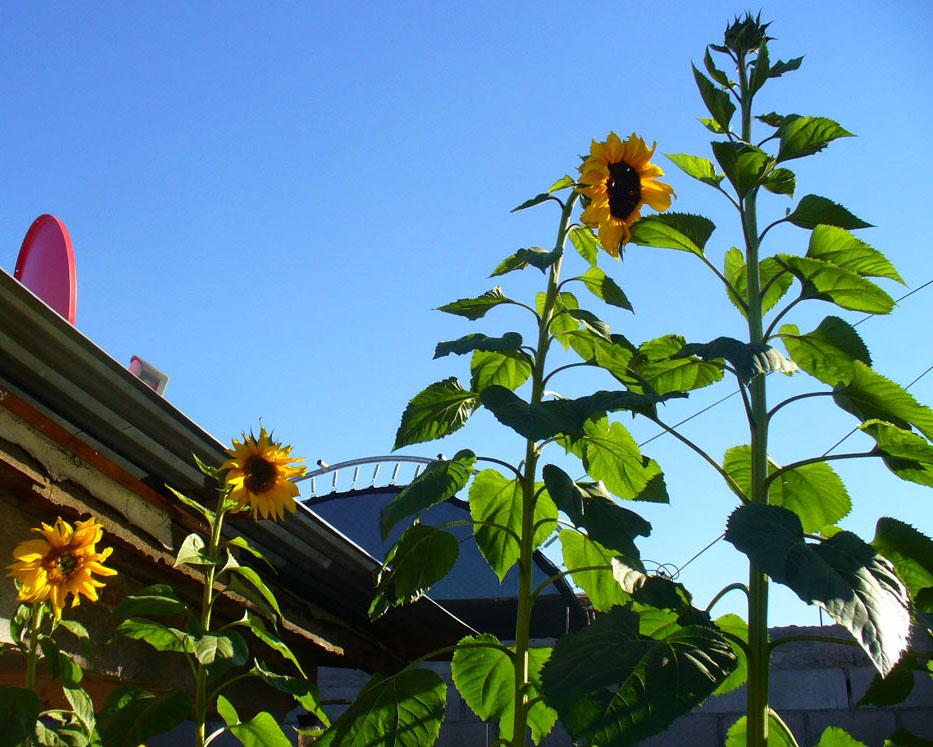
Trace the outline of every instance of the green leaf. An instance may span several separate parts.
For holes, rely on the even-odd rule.
[[[255,661],[250,673],[258,677],[266,684],[280,691],[290,695],[307,711],[315,715],[326,726],[330,726],[330,721],[321,704],[319,689],[317,685],[303,678],[281,675],[268,671],[261,662]]]
[[[776,718],[773,712],[769,712],[769,732],[768,747],[799,747],[792,735],[789,735],[783,723]],[[747,716],[743,715],[729,728],[725,747],[746,747],[747,741]]]
[[[565,336],[571,347],[583,360],[605,369],[618,379],[627,383],[634,381],[629,371],[629,365],[636,351],[630,342],[620,335],[611,335],[608,340],[595,334],[588,330],[580,330]]]
[[[43,656],[51,671],[53,678],[77,683],[83,679],[83,672],[70,655],[61,652],[56,641],[51,637],[41,634],[38,641]]]
[[[218,713],[224,721],[226,725],[230,726],[239,723],[240,719],[237,711],[235,707],[225,696],[219,695],[217,699],[216,706]]]
[[[491,274],[490,277],[495,277],[503,275],[513,271],[525,269],[528,265],[525,256],[525,249],[520,249],[502,261]]]
[[[895,280],[903,284],[903,280],[892,264],[883,254],[844,229],[829,225],[818,225],[812,231],[806,256],[828,262],[836,266],[856,273],[862,276],[875,277],[882,277]]]
[[[500,719],[499,737],[511,741],[514,715],[514,669],[511,659],[504,651],[491,647],[470,646],[456,649],[451,666],[452,675],[457,689],[469,707],[484,721]],[[537,745],[552,730],[558,714],[539,699],[529,708],[528,723],[532,731],[532,741]],[[535,648],[529,650],[529,675],[528,698],[535,698],[539,696],[538,686],[540,669],[550,655],[551,648]],[[494,635],[466,636],[460,643],[488,643],[501,645]]]
[[[224,547],[228,548],[235,547],[250,554],[254,557],[262,561],[275,573],[275,568],[269,559],[262,552],[255,548],[243,537],[239,536],[231,539],[225,542]]]
[[[494,338],[481,334],[470,334],[453,341],[441,342],[437,344],[434,357],[436,359],[452,354],[461,355],[475,351],[488,351],[508,352],[518,350],[522,344],[522,335],[510,331],[501,337]]]
[[[76,717],[83,727],[86,735],[90,735],[95,730],[96,726],[95,710],[93,701],[89,694],[82,688],[66,682],[63,685],[63,691],[66,698],[71,706]]]
[[[142,618],[131,617],[125,620],[116,627],[115,634],[143,641],[157,650],[169,652],[189,653],[193,652],[192,640],[188,634],[176,628],[170,627],[158,622]]]
[[[539,193],[539,194],[527,200],[515,208],[512,209],[511,212],[517,212],[537,205],[552,199],[557,199],[550,196],[550,193]]]
[[[871,543],[872,547],[893,564],[898,575],[907,587],[912,597],[917,597],[924,588],[933,587],[933,541],[911,525],[892,518],[883,517],[877,521],[875,536]]]
[[[548,189],[548,193],[553,193],[575,185],[575,181],[570,175],[565,175],[558,180]]]
[[[533,370],[533,362],[529,355],[523,351],[505,353],[476,351],[473,355],[471,365],[472,376],[471,383],[471,390],[479,394],[486,388],[493,385],[503,386],[513,390],[525,383],[531,375]]]
[[[273,716],[267,712],[261,712],[248,721],[229,726],[227,730],[246,747],[291,747],[292,741],[286,736]]]
[[[760,261],[759,266],[760,285],[764,293],[762,299],[762,311],[764,315],[777,304],[793,283],[793,276],[772,256]],[[748,302],[746,265],[744,256],[741,251],[734,247],[726,253],[724,267],[724,274],[744,302]],[[746,311],[736,301],[732,293],[728,293],[729,299],[747,319]]]
[[[609,305],[633,311],[632,307],[621,287],[602,270],[594,266],[579,278],[586,286],[591,293]]]
[[[742,143],[731,141],[718,141],[711,144],[714,155],[740,198],[744,198],[754,187],[760,184],[768,168],[773,164],[773,160],[768,154],[757,147]]]
[[[832,141],[841,137],[849,137],[854,136],[833,120],[823,117],[801,117],[795,115],[784,119],[777,133],[780,139],[780,146],[776,161],[780,162],[810,155],[820,151]]]
[[[422,669],[409,669],[387,679],[376,673],[350,707],[336,720],[332,727],[315,741],[315,747],[334,747],[338,745],[393,745],[397,747],[424,747],[436,741],[445,712],[447,686],[439,675],[433,671]]]
[[[884,747],[933,747],[933,741],[918,737],[905,729],[898,729],[887,738],[884,743]]]
[[[666,335],[654,340],[643,343],[629,367],[652,391],[660,395],[676,392],[688,391],[707,386],[723,378],[723,372],[720,366],[702,361],[693,357],[682,357],[678,355],[686,343],[685,339],[678,335]]]
[[[432,585],[445,577],[455,565],[459,552],[459,540],[452,534],[437,528],[416,523],[405,531],[389,552],[379,573],[376,594],[369,611],[371,619],[379,617],[391,606],[398,606],[410,603],[422,597]]]
[[[568,233],[570,239],[580,255],[592,266],[596,266],[598,259],[598,253],[600,246],[597,236],[590,228],[581,226],[570,229]]]
[[[476,456],[472,451],[465,449],[457,452],[452,460],[439,460],[430,463],[421,474],[415,478],[390,502],[380,510],[380,527],[383,540],[387,538],[390,531],[399,521],[454,496],[465,487],[474,470]]]
[[[229,569],[231,573],[237,576],[248,584],[260,594],[265,603],[281,617],[281,611],[274,595],[255,570],[247,566],[240,566],[238,565]]]
[[[758,504],[747,504],[735,510],[729,520],[725,538],[749,557],[754,566],[793,590],[803,601],[820,606],[851,633],[883,674],[890,671],[906,646],[910,627],[909,600],[906,590],[890,563],[854,534],[843,531],[818,544],[806,544],[800,520],[797,515],[781,507]]]
[[[607,323],[601,320],[592,313],[582,309],[568,309],[566,313],[572,318],[580,323],[586,328],[598,335],[608,340],[611,335],[610,327]],[[569,341],[564,341],[567,348],[569,349]]]
[[[763,37],[760,42],[756,59],[753,62],[753,66],[749,79],[749,96],[753,95],[758,92],[767,80],[769,76],[770,68],[770,63],[766,39]]]
[[[18,647],[25,648],[28,644],[24,643],[22,636],[23,629],[28,631],[33,612],[31,604],[21,604],[17,606],[13,615],[10,619],[9,627],[11,639]]]
[[[738,663],[736,668],[719,686],[713,694],[717,696],[732,692],[742,686],[747,681],[747,659],[744,649],[736,642],[727,638]],[[740,616],[730,613],[715,619],[715,625],[720,631],[734,635],[747,643],[748,637],[748,625]]]
[[[569,349],[569,342],[564,339],[564,333],[579,329],[579,323],[567,312],[578,310],[579,306],[577,299],[571,292],[561,292],[556,295],[553,310],[553,315],[550,322],[549,331],[551,335],[556,336],[565,349]],[[538,314],[543,315],[547,295],[543,292],[536,295],[536,303]]]
[[[696,83],[705,105],[716,123],[724,130],[728,130],[731,119],[736,109],[727,92],[718,88],[694,66],[692,66]]]
[[[696,355],[707,361],[725,359],[742,379],[747,382],[758,375],[776,371],[790,375],[797,370],[796,364],[786,358],[775,347],[762,343],[746,343],[736,339],[727,337],[719,337],[708,343],[689,343],[682,348],[677,357]]]
[[[548,492],[558,509],[564,512],[576,527],[585,529],[590,538],[621,554],[637,558],[639,554],[633,542],[637,536],[650,536],[651,524],[636,513],[616,504],[601,482],[574,482],[567,473],[558,467],[548,464],[542,470],[543,479]]]
[[[203,506],[197,501],[192,499],[166,484],[165,487],[186,506],[193,509],[204,517],[209,524],[213,522],[215,515],[213,511]]]
[[[393,450],[409,445],[441,438],[460,429],[478,405],[478,395],[465,389],[454,376],[429,386],[413,398],[405,409],[397,433]]]
[[[767,190],[775,194],[787,195],[792,198],[796,188],[796,178],[794,173],[788,169],[784,168],[777,168],[770,171],[761,185]]]
[[[275,625],[279,616],[273,608],[269,605],[261,594],[250,584],[236,575],[231,574],[224,591],[239,595],[252,602],[257,611],[274,625]]]
[[[701,157],[684,154],[666,154],[664,155],[688,175],[706,184],[717,187],[724,177],[724,174],[718,174],[713,163],[707,159]]]
[[[715,229],[715,224],[703,216],[681,213],[666,213],[644,216],[631,226],[632,242],[638,245],[660,248],[668,248],[686,251],[703,257],[705,244]]]
[[[202,537],[196,533],[191,533],[184,540],[177,554],[173,567],[178,567],[182,565],[206,566],[213,565],[215,566],[220,564],[219,559],[214,559],[207,555],[205,551],[206,545]]]
[[[777,260],[800,280],[803,287],[801,297],[832,302],[845,309],[875,314],[889,314],[895,304],[893,298],[873,282],[851,271],[840,268],[826,261],[792,255],[782,254],[777,256]]]
[[[729,81],[728,76],[722,71],[717,68],[709,52],[708,48],[704,55],[704,64],[708,72],[712,79],[724,87],[729,85]]]
[[[437,310],[464,317],[470,320],[476,320],[484,316],[491,309],[501,304],[513,302],[505,296],[500,286],[497,286],[478,297],[460,299],[454,302],[442,306]]]
[[[85,652],[85,656],[89,658],[92,654],[92,648],[88,631],[84,625],[77,621],[62,618],[58,622],[58,626],[68,631],[80,641]]]
[[[520,535],[522,523],[522,486],[518,480],[509,480],[495,470],[489,469],[477,474],[470,488],[469,501],[472,518],[479,522],[491,522],[507,528]],[[501,581],[519,558],[520,550],[518,542],[515,537],[499,528],[477,524],[474,528],[475,539],[482,554]],[[535,523],[543,522],[535,532],[534,543],[535,548],[552,533],[556,525],[557,509],[547,492],[542,492],[535,503],[534,516]]]
[[[794,211],[785,219],[799,227],[812,229],[821,224],[831,225],[846,229],[855,229],[872,227],[871,224],[865,222],[855,216],[842,206],[826,198],[815,195],[807,195],[801,199]]]
[[[889,707],[902,702],[908,698],[914,688],[915,680],[914,671],[923,672],[925,669],[910,652],[905,652],[904,656],[884,678],[876,673],[866,692],[858,702],[857,707],[872,705],[880,707]]]
[[[723,134],[727,131],[722,127],[714,120],[710,118],[698,118],[698,121],[707,129],[711,132],[718,134]]]
[[[539,247],[529,247],[520,249],[497,266],[490,277],[499,276],[517,270],[522,270],[529,266],[535,267],[543,272],[560,259],[564,250],[560,247],[547,251]]]
[[[4,685],[0,685],[0,747],[13,747],[26,740],[32,734],[41,709],[41,705],[38,695],[32,690]]]
[[[617,553],[585,535],[571,530],[562,530],[559,535],[563,553],[564,563],[571,572],[574,583],[583,589],[594,608],[601,612],[607,612],[613,607],[626,603],[630,598],[613,574],[613,561]],[[594,566],[605,566],[605,569],[577,570]]]
[[[775,112],[771,112],[766,114],[757,116],[755,118],[764,123],[776,128],[779,128],[783,122],[787,118],[785,115],[781,115]],[[787,115],[792,117],[797,115]]]
[[[791,71],[796,70],[800,67],[803,58],[802,56],[786,61],[777,61],[770,69],[769,74],[769,78],[775,78],[779,77],[784,73]]]
[[[234,655],[234,647],[232,639],[221,633],[206,633],[193,639],[193,648],[195,656],[201,664],[209,665],[220,659],[232,659]]]
[[[841,728],[835,727],[828,727],[822,734],[819,741],[815,747],[866,747],[865,744],[855,739]]]
[[[595,480],[603,482],[610,492],[626,500],[633,500],[643,492],[654,475],[652,471],[646,468],[645,460],[629,431],[619,422],[610,423],[607,418],[601,417],[586,421],[583,428],[583,437],[574,442],[574,452],[581,457],[585,470]]]
[[[880,455],[886,466],[895,474],[902,479],[933,488],[933,448],[927,440],[911,432],[880,420],[869,420],[858,427],[876,440],[876,447],[874,452]]]
[[[804,532],[815,533],[827,526],[832,526],[851,511],[851,502],[843,482],[827,463],[819,462],[800,466],[782,474],[771,482],[769,489],[769,501],[771,505],[781,506],[794,512],[800,519]],[[751,498],[751,446],[743,445],[728,450],[724,458],[723,467],[742,489],[746,497]],[[780,467],[769,459],[769,476]]]
[[[908,431],[911,425],[915,427],[929,439],[933,440],[933,410],[918,403],[912,395],[898,385],[877,373],[860,361],[853,361],[853,379],[845,386],[837,386],[834,391],[833,398],[838,406],[864,422],[875,418],[889,422]]]
[[[828,315],[813,332],[801,335],[796,325],[783,325],[780,329],[782,340],[790,356],[799,367],[825,384],[832,387],[850,381],[853,375],[853,361],[860,361],[867,366],[871,365],[870,354],[862,339],[851,325],[838,317]]]
[[[639,633],[639,616],[628,608],[616,607],[583,629],[559,640],[542,672],[542,686],[548,702],[556,708],[565,727],[575,740],[587,740],[594,744],[632,744],[662,730],[674,720],[704,700],[737,665],[731,648],[715,629],[695,626],[678,627],[653,639]]]
[[[271,631],[266,626],[262,619],[249,610],[246,610],[243,618],[232,624],[248,628],[254,636],[288,660],[294,665],[302,677],[306,676],[298,661],[288,646]]]
[[[192,705],[190,697],[183,691],[171,690],[159,697],[135,685],[120,685],[111,692],[98,718],[98,727],[104,747],[136,747],[157,735],[173,730],[191,715]]]

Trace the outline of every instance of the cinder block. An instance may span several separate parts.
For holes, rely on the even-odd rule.
[[[776,711],[849,709],[849,704],[845,676],[841,669],[807,669],[805,670],[775,670],[771,672],[769,692],[772,706]]]
[[[933,704],[929,700],[922,709],[912,709],[898,710],[898,714],[902,727],[918,737],[929,740],[933,740]]]
[[[442,726],[438,739],[435,743],[436,747],[463,747],[470,746],[483,747],[495,741],[492,726],[479,722],[469,723],[463,722],[447,723]]]
[[[743,712],[746,708],[747,694],[745,684],[739,688],[729,693],[719,696],[707,698],[700,707],[694,710],[694,713],[707,714],[719,714]]]
[[[914,686],[908,698],[892,707],[899,708],[921,707],[933,708],[933,679],[923,671],[914,672]],[[877,672],[872,668],[851,669],[849,675],[853,693],[853,700],[856,704],[866,693]],[[863,709],[870,709],[876,707],[865,705]]]
[[[893,713],[877,709],[871,711],[864,710],[853,713],[847,710],[839,711],[817,711],[808,713],[810,731],[809,736],[810,744],[817,744],[822,734],[828,727],[833,726],[841,728],[858,740],[868,745],[882,745],[887,737],[897,729],[896,719]]]
[[[714,745],[722,743],[719,736],[719,717],[711,715],[701,715],[690,713],[677,720],[665,731],[659,734],[648,738],[638,743],[640,747],[674,747],[678,745]]]

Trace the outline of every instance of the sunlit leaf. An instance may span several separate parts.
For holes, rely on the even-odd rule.
[[[707,159],[701,157],[684,154],[666,154],[664,155],[688,175],[702,182],[712,186],[718,186],[725,175],[717,173],[714,164]]]
[[[454,496],[465,487],[472,473],[476,459],[475,455],[471,450],[465,449],[456,453],[452,459],[432,461],[422,473],[412,480],[400,493],[380,510],[380,527],[384,541],[393,527],[401,520]]]
[[[456,377],[451,377],[427,387],[410,401],[402,415],[401,423],[398,429],[393,450],[409,445],[441,438],[460,429],[478,405],[478,394],[464,389]]]
[[[174,567],[178,567],[182,565],[194,565],[198,566],[211,565],[219,565],[220,561],[219,559],[212,558],[205,553],[206,544],[203,538],[198,533],[191,533],[184,540],[176,556]]]
[[[484,721],[499,719],[499,736],[504,739],[511,739],[514,716],[515,673],[511,659],[504,651],[490,647],[478,647],[470,646],[457,649],[454,654],[451,667],[453,678],[459,692],[469,707]],[[537,745],[551,731],[557,719],[557,713],[538,698],[528,711],[527,717],[532,733],[532,741]],[[550,648],[531,648],[529,652],[529,684],[527,692],[529,698],[537,698],[540,694],[538,688],[540,669],[551,653]],[[460,644],[482,642],[499,644],[493,635],[485,634],[478,636],[461,639]]]
[[[569,175],[565,175],[558,180],[548,189],[548,193],[559,191],[572,186],[575,184],[575,180]]]
[[[713,80],[723,86],[727,86],[729,82],[728,76],[722,71],[717,68],[709,52],[709,48],[704,53],[704,64],[709,74]]]
[[[820,606],[850,632],[882,673],[890,671],[906,646],[910,627],[909,600],[906,589],[889,562],[854,534],[843,531],[820,543],[810,544],[805,541],[800,519],[792,512],[780,507],[761,504],[747,504],[736,509],[730,517],[725,535],[727,540],[748,556],[756,568],[766,573],[775,581],[791,588],[803,601]]]
[[[768,747],[799,747],[796,741],[787,731],[783,723],[776,718],[773,714],[769,712],[769,730]],[[743,715],[729,728],[725,747],[747,747],[747,716]]]
[[[876,314],[889,314],[895,304],[893,298],[873,282],[849,270],[842,269],[826,261],[793,255],[781,254],[775,258],[802,283],[802,297],[832,302],[845,309]]]
[[[785,118],[778,131],[780,146],[776,161],[780,162],[810,155],[820,151],[824,148],[833,140],[843,137],[849,137],[854,136],[833,120],[823,117],[806,117],[794,116]]]
[[[769,77],[772,78],[780,77],[784,73],[798,69],[802,63],[803,57],[793,58],[787,61],[778,61],[769,69]]]
[[[621,423],[615,422],[610,423],[606,417],[586,421],[583,428],[583,436],[574,443],[574,452],[580,456],[587,472],[594,480],[602,481],[610,492],[626,500],[631,500],[639,497],[654,476],[653,470],[648,469],[644,458],[631,434]]]
[[[723,681],[715,691],[714,695],[722,695],[735,690],[744,685],[747,679],[747,661],[745,650],[737,643],[727,638],[738,662],[736,669]],[[732,634],[747,643],[748,637],[748,626],[745,620],[737,615],[729,613],[716,619],[715,624],[720,631]]]
[[[281,617],[281,611],[277,601],[273,593],[255,570],[247,566],[238,566],[230,568],[230,571],[247,583],[260,594],[265,603],[273,609]]]
[[[819,741],[814,747],[868,747],[862,742],[857,740],[842,729],[837,727],[828,727],[822,734]]]
[[[715,228],[713,222],[703,216],[680,213],[665,213],[644,216],[631,226],[631,241],[638,245],[661,248],[670,248],[690,252],[699,256],[703,255],[705,245]]]
[[[903,283],[903,280],[889,260],[880,252],[842,228],[829,225],[818,225],[812,231],[806,256],[825,261],[863,276],[888,278]]]
[[[871,363],[870,354],[862,339],[850,324],[835,316],[827,316],[813,332],[801,335],[797,326],[789,324],[780,328],[781,338],[791,357],[804,371],[831,387],[851,381],[853,373],[853,362],[857,360],[870,367]]]
[[[611,332],[608,324],[597,317],[591,312],[581,309],[569,309],[566,313],[575,320],[579,322],[586,328],[605,339],[610,339]],[[569,347],[569,342],[565,342],[565,347]]]
[[[129,618],[118,625],[115,631],[116,634],[130,638],[143,641],[157,650],[184,653],[192,653],[193,649],[191,637],[186,633],[176,628],[170,627],[158,622],[142,618]]]
[[[875,452],[880,455],[885,465],[900,478],[933,488],[933,446],[924,438],[910,431],[880,420],[869,420],[858,427],[876,440]]]
[[[515,208],[513,208],[511,212],[517,212],[537,205],[552,199],[557,199],[550,196],[550,193],[539,193],[539,194],[527,200]]]
[[[523,384],[530,378],[533,368],[533,361],[525,351],[515,351],[507,353],[475,351],[471,363],[472,378],[470,387],[473,392],[480,393],[489,386],[498,385],[514,390]]]
[[[933,440],[933,410],[926,406],[919,404],[909,392],[876,372],[860,361],[853,361],[853,377],[846,386],[837,386],[833,394],[836,404],[844,410],[852,414],[863,422],[877,418],[891,423],[908,431],[911,425],[915,427],[929,439]]]
[[[262,618],[246,609],[244,617],[232,624],[247,628],[255,637],[291,662],[302,676],[306,676],[297,659],[289,647],[273,632],[268,628]]]
[[[626,603],[630,598],[614,576],[612,562],[618,552],[607,548],[588,536],[571,530],[564,530],[559,533],[564,563],[572,573],[573,582],[582,589],[595,609],[602,612],[608,612],[612,607]]]
[[[581,226],[572,228],[568,233],[570,239],[580,255],[592,266],[596,266],[598,259],[598,254],[600,246],[597,236],[590,228]]]
[[[565,338],[565,333],[577,330],[581,324],[567,312],[578,310],[579,306],[578,299],[570,292],[559,292],[554,300],[553,311],[549,326],[549,331],[552,336],[556,336],[565,349],[569,349],[569,343]],[[537,293],[536,304],[538,313],[543,316],[547,293]]]
[[[917,597],[923,589],[933,587],[933,541],[911,525],[892,518],[883,517],[877,521],[875,536],[870,545],[893,564],[898,575],[907,587],[912,597]]]
[[[629,371],[629,365],[636,351],[635,347],[621,335],[613,334],[608,340],[587,330],[580,330],[566,336],[572,349],[584,360],[607,370],[617,378],[628,383],[633,381]]]
[[[790,272],[780,265],[774,257],[769,257],[759,262],[759,270],[760,288],[763,292],[762,301],[762,313],[766,314],[778,303],[793,283],[793,277]],[[744,302],[748,303],[747,278],[746,265],[744,256],[740,250],[734,247],[725,254],[724,274]],[[732,293],[727,292],[731,302],[747,317],[745,310],[737,302]]]
[[[436,741],[445,712],[447,686],[438,673],[423,669],[407,669],[392,677],[386,678],[379,674],[374,675],[347,710],[334,722],[333,726],[315,740],[315,747],[335,747],[339,745],[393,745],[397,747],[427,747]]]
[[[700,360],[694,357],[682,357],[678,355],[686,343],[685,339],[679,335],[667,335],[642,344],[638,349],[638,353],[628,368],[635,373],[655,392],[660,395],[676,392],[689,391],[707,386],[723,378],[723,371],[720,366]]]
[[[416,523],[407,529],[391,549],[379,574],[376,595],[369,612],[371,619],[381,616],[389,607],[408,604],[422,597],[432,585],[445,577],[455,565],[459,552],[459,540],[452,534],[437,528]]]
[[[807,195],[800,200],[794,211],[787,216],[788,221],[799,227],[812,229],[821,224],[831,225],[846,229],[871,228],[871,224],[865,222],[855,216],[844,207],[826,198],[815,195]]]
[[[469,501],[472,518],[478,522],[490,522],[507,528],[517,535],[521,534],[523,497],[521,483],[517,480],[510,480],[490,468],[477,474],[470,488]],[[475,539],[482,554],[501,581],[519,558],[520,548],[515,536],[497,527],[479,524],[474,526]],[[534,543],[536,547],[550,535],[556,526],[557,508],[546,492],[542,492],[536,500],[534,512],[535,523],[543,522],[535,532]]]
[[[575,740],[585,740],[593,744],[632,744],[658,732],[706,698],[737,665],[731,647],[714,629],[694,626],[678,627],[653,639],[639,633],[639,616],[628,608],[616,607],[580,631],[560,639],[542,673],[542,685],[549,702],[556,708],[565,727]]]
[[[777,168],[770,171],[762,185],[765,189],[775,194],[787,195],[793,197],[796,187],[796,178],[794,173],[788,169],[784,168]]]
[[[330,721],[321,704],[319,689],[317,685],[303,678],[276,674],[266,669],[262,663],[255,661],[250,673],[255,675],[268,685],[280,691],[290,695],[307,711],[313,714],[326,726],[330,726]]]
[[[610,305],[632,311],[634,311],[626,295],[614,280],[606,275],[604,271],[594,266],[579,278],[594,295]]]

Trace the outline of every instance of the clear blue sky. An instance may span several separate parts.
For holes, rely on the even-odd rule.
[[[431,310],[448,301],[488,290],[491,269],[520,246],[552,244],[557,215],[548,207],[510,216],[509,209],[574,169],[591,138],[637,131],[663,152],[709,154],[690,66],[744,6],[716,1],[699,3],[416,2],[120,3],[5,3],[0,9],[3,201],[0,210],[3,267],[11,273],[22,237],[35,216],[50,211],[67,223],[79,266],[77,328],[122,363],[137,353],[171,375],[166,398],[222,441],[262,420],[313,464],[389,452],[405,402],[424,386],[452,374],[468,379],[466,359],[431,360],[435,343],[474,331],[500,334],[521,318],[505,314],[474,324]],[[925,0],[887,2],[770,2],[760,7],[772,24],[772,57],[806,56],[802,70],[767,85],[759,109],[830,116],[860,137],[839,141],[818,157],[797,163],[798,196],[811,192],[835,199],[876,226],[862,237],[888,254],[912,288],[933,279],[928,228],[931,169],[931,5]],[[740,320],[710,274],[684,253],[634,248],[609,268],[638,312],[605,317],[634,342],[677,331],[696,342],[742,332]],[[644,449],[664,466],[674,506],[645,509],[656,530],[644,551],[649,558],[680,564],[721,532],[733,498],[695,457],[663,437]],[[880,372],[905,384],[933,364],[927,324],[933,288],[909,297],[893,315],[860,325]],[[857,508],[843,524],[870,540],[876,516],[888,512],[933,534],[928,492],[887,476],[879,463],[840,466]],[[856,424],[850,416],[800,405],[782,416],[771,453],[782,464],[822,452]],[[706,213],[720,225],[709,245],[715,263],[738,238],[733,216],[714,194],[659,159],[679,197],[674,210]],[[741,577],[736,551],[722,542],[687,569],[683,578],[703,604],[724,584]],[[430,456],[465,446],[517,461],[518,445],[481,413],[472,427],[442,442],[405,451]],[[743,442],[738,400],[730,400],[685,427],[716,456]],[[787,594],[778,594],[772,622],[816,623],[818,617]],[[668,408],[672,423],[729,393],[726,383]],[[770,234],[769,252],[802,250],[805,233],[784,227]],[[569,376],[554,385],[568,396],[612,383]],[[503,279],[508,293],[518,298],[534,289],[531,277]],[[825,304],[792,320],[807,329],[833,310]],[[933,402],[933,374],[912,389],[923,402]],[[802,374],[780,388],[795,393],[815,388]],[[777,216],[790,201],[774,196],[764,209]],[[636,423],[633,430],[642,441],[655,431]]]

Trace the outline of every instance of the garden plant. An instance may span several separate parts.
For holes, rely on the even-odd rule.
[[[636,135],[594,141],[576,177],[566,176],[516,209],[559,209],[554,248],[519,249],[494,269],[493,277],[520,271],[544,273],[544,289],[528,302],[512,299],[501,287],[439,307],[441,311],[475,321],[510,307],[525,311],[531,333],[473,334],[438,344],[435,356],[471,355],[469,383],[450,378],[431,384],[409,402],[397,433],[396,448],[444,437],[460,429],[482,407],[526,442],[515,462],[465,451],[435,461],[385,508],[380,519],[384,538],[399,525],[406,527],[389,552],[377,581],[372,617],[419,598],[452,569],[460,551],[451,527],[471,523],[478,549],[500,580],[517,566],[517,611],[513,642],[505,643],[488,634],[468,637],[387,677],[376,675],[318,743],[425,745],[435,742],[444,717],[446,685],[423,661],[450,654],[454,685],[479,718],[499,723],[499,746],[538,743],[559,720],[577,744],[624,745],[655,735],[705,699],[747,685],[747,713],[728,732],[729,747],[798,744],[769,702],[769,663],[773,650],[800,637],[768,640],[769,583],[785,584],[805,602],[819,606],[852,635],[845,639],[814,637],[829,644],[861,646],[879,673],[864,701],[888,704],[909,693],[915,669],[928,671],[928,659],[907,649],[912,621],[930,629],[933,600],[933,542],[919,531],[895,518],[880,518],[871,542],[837,526],[851,508],[849,493],[830,462],[843,459],[874,458],[902,479],[933,487],[933,412],[874,369],[866,344],[840,313],[888,314],[896,302],[874,279],[903,282],[887,257],[850,232],[870,225],[839,204],[813,193],[797,198],[797,179],[788,166],[851,134],[828,117],[757,111],[754,99],[763,86],[800,67],[802,59],[771,60],[766,24],[750,14],[728,25],[722,44],[710,44],[694,77],[710,117],[700,120],[714,136],[711,159],[681,153],[667,156],[684,173],[708,186],[734,208],[743,246],[726,250],[720,266],[707,250],[715,225],[700,214],[669,211],[673,194],[645,141]],[[726,586],[706,607],[697,606],[685,586],[645,566],[636,543],[652,529],[636,510],[639,501],[670,501],[660,466],[641,450],[616,413],[649,419],[702,457],[735,498],[735,510],[724,519],[724,538],[748,558],[748,576]],[[632,309],[622,288],[599,264],[608,256],[618,258],[626,244],[679,251],[719,283],[748,326],[744,339],[712,335],[697,343],[672,334],[635,345],[582,303],[577,290],[613,309]],[[815,456],[781,466],[768,456],[772,420],[826,397],[855,418],[869,448],[860,452]],[[532,608],[546,584],[532,584],[533,553],[558,531],[564,566],[598,613],[592,623],[546,647],[533,646],[529,633]],[[722,381],[739,390],[747,427],[720,459],[663,421],[659,413],[695,389]],[[437,527],[420,518],[431,506],[466,492],[471,518]],[[557,392],[583,366],[603,370],[609,388],[570,398]],[[802,253],[765,253],[768,233],[780,223],[797,227]],[[839,306],[810,331],[801,331],[793,320],[804,303]],[[747,596],[747,621],[734,614],[713,618],[712,607],[730,591]],[[781,401],[769,402],[769,376],[791,375],[801,389]],[[760,227],[758,197],[790,202],[782,218]],[[819,747],[861,744],[839,728],[828,728]],[[560,464],[578,457],[587,476],[575,479]],[[901,730],[890,737],[889,745],[919,744],[917,738]]]

